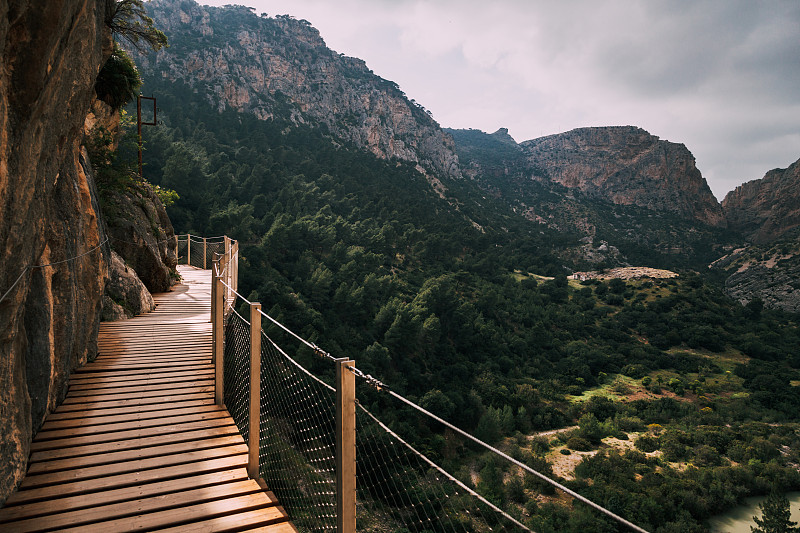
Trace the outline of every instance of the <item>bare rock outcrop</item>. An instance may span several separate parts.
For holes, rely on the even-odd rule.
[[[101,320],[106,321],[120,320],[149,312],[155,309],[155,303],[152,296],[133,269],[127,266],[121,256],[112,250],[111,255],[111,261],[104,293]]]
[[[770,170],[763,178],[745,183],[728,193],[722,203],[723,208],[729,227],[744,234],[747,239],[754,243],[761,244],[772,242],[791,230],[800,227],[800,159],[787,168]]]
[[[656,211],[666,211],[716,227],[724,227],[725,221],[721,208],[695,164],[695,158],[684,145],[664,141],[640,128],[632,126],[582,128],[521,143],[534,179],[545,179],[619,205],[633,205]]]
[[[0,297],[9,291],[0,304],[0,420],[0,505],[24,476],[32,434],[41,426],[44,416],[64,397],[69,372],[96,352],[96,336],[106,265],[102,251],[105,239],[99,219],[99,208],[86,152],[81,152],[82,128],[93,97],[94,80],[110,49],[110,37],[103,24],[106,0],[42,1],[23,0],[0,3],[0,214]]]
[[[124,192],[116,192],[107,197],[104,212],[112,247],[135,271],[140,279],[151,293],[168,291],[175,280],[172,274],[177,263],[177,242],[172,224],[162,203],[150,185],[146,183],[136,183]]]
[[[396,84],[374,74],[362,60],[338,54],[327,47],[317,30],[306,21],[286,16],[271,17],[259,16],[242,6],[211,7],[201,6],[192,1],[155,0],[147,5],[158,26],[168,35],[172,46],[136,60],[144,74],[184,82],[195,89],[207,92],[211,103],[221,110],[228,109],[252,113],[263,119],[289,115],[296,124],[312,121],[324,124],[334,136],[368,150],[382,158],[394,158],[419,164],[436,174],[457,177],[461,176],[453,141],[420,105],[408,100]]]

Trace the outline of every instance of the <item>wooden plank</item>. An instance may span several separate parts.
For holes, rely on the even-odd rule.
[[[119,411],[112,415],[106,413],[98,414],[81,412],[51,413],[43,426],[43,430],[57,429],[92,424],[92,425],[150,419],[171,416],[180,416],[197,412],[215,411],[221,408],[213,403],[205,400],[188,401],[160,407],[156,404],[140,410],[135,409],[131,412]]]
[[[98,383],[115,383],[121,381],[139,381],[151,379],[163,379],[175,376],[195,375],[195,373],[205,375],[210,372],[213,373],[213,367],[210,363],[188,370],[161,370],[157,372],[129,372],[100,374],[102,373],[92,374],[88,373],[80,376],[73,376],[70,380],[70,387],[73,383],[79,385]]]
[[[260,511],[251,511],[249,512],[216,518],[200,522],[185,524],[176,527],[164,529],[158,529],[159,533],[188,533],[237,532],[280,533],[297,533],[297,531],[290,522],[280,522],[263,525],[263,518]]]
[[[215,485],[178,492],[152,496],[130,501],[47,515],[4,524],[4,530],[11,532],[31,532],[46,529],[59,529],[72,528],[110,520],[120,523],[119,519],[173,509],[179,511],[182,507],[238,497],[251,495],[261,490],[254,481],[249,479],[231,482],[223,485]],[[58,500],[54,500],[51,508],[54,512],[59,509]],[[273,501],[267,500],[262,505],[274,505]]]
[[[68,435],[74,435],[98,433],[167,424],[173,420],[177,422],[196,419],[209,419],[221,416],[229,416],[225,409],[213,404],[208,404],[187,407],[183,409],[173,409],[158,411],[139,412],[128,414],[113,415],[104,417],[82,417],[60,420],[48,420],[36,437],[36,441],[62,437]],[[70,430],[68,434],[60,433],[51,436],[51,432],[60,432]]]
[[[105,388],[117,386],[130,386],[140,384],[152,384],[156,383],[169,382],[173,380],[213,377],[213,371],[202,371],[198,372],[180,372],[157,374],[152,374],[140,376],[94,377],[74,383],[70,383],[69,392],[96,388]]]
[[[81,388],[70,387],[68,395],[72,397],[102,394],[112,391],[120,392],[133,391],[161,390],[180,385],[182,387],[188,384],[199,384],[199,386],[203,386],[207,385],[209,381],[213,384],[213,373],[212,375],[200,376],[195,375],[179,376],[157,380],[146,380],[138,382],[134,381],[125,381],[114,384],[90,384],[86,385]]]
[[[35,452],[64,447],[106,442],[131,438],[139,438],[147,435],[152,436],[163,435],[202,428],[224,427],[233,424],[228,413],[211,413],[216,416],[194,417],[179,417],[105,425],[99,427],[79,428],[49,432],[42,438],[37,435],[37,439],[31,446],[31,451]]]
[[[247,460],[247,448],[243,443],[234,445],[184,452],[175,454],[128,461],[121,463],[104,464],[96,466],[51,472],[34,475],[30,471],[21,484],[21,489],[35,488],[58,484],[135,472],[142,470],[181,465],[212,459],[244,454],[244,465]],[[184,467],[182,471],[187,471]]]
[[[102,393],[84,396],[78,395],[69,396],[63,401],[62,406],[66,406],[74,404],[98,404],[98,405],[112,402],[117,403],[123,401],[130,402],[139,399],[157,398],[160,399],[165,396],[163,387],[152,390],[138,390],[138,387],[133,390],[123,391],[110,391],[106,393]],[[186,385],[169,389],[169,396],[177,396],[182,395],[204,393],[209,391],[213,393],[213,382],[211,388],[208,384],[202,385],[190,386]]]
[[[227,516],[233,512],[240,513],[251,511],[258,511],[255,520],[264,525],[280,522],[287,520],[285,513],[270,502],[263,493],[258,493],[222,499],[210,502],[187,506],[113,520],[80,526],[76,528],[63,529],[62,531],[79,531],[85,533],[106,533],[119,530],[132,531],[140,531],[177,526],[195,521]],[[232,520],[240,522],[247,519],[243,517],[234,515]],[[249,514],[246,518],[253,521]]]
[[[204,438],[172,444],[155,445],[149,447],[118,451],[109,451],[92,455],[83,455],[61,459],[54,459],[41,462],[32,462],[29,466],[27,476],[38,474],[53,473],[68,470],[84,469],[104,465],[121,465],[126,462],[134,462],[186,453],[186,454],[217,447],[235,446],[244,442],[241,435],[215,436],[206,432]]]
[[[289,522],[275,524],[240,530],[236,529],[241,533],[298,533],[298,530]],[[210,529],[189,529],[189,531],[196,532],[203,531],[208,533],[221,530],[212,528]],[[162,533],[168,530],[160,530]]]
[[[74,495],[85,495],[91,493],[96,493],[123,488],[145,486],[150,483],[183,478],[187,477],[187,470],[193,475],[221,472],[233,469],[245,469],[247,462],[246,453],[204,460],[190,463],[188,469],[186,464],[173,465],[165,467],[142,470],[121,474],[116,474],[94,479],[67,482],[57,485],[39,487],[26,489],[24,481],[22,489],[11,495],[6,502],[6,507]]]
[[[97,372],[108,372],[113,371],[122,372],[120,371],[157,369],[161,370],[166,369],[178,369],[176,368],[190,369],[196,366],[202,366],[202,364],[186,363],[176,364],[165,362],[163,363],[137,364],[126,365],[121,363],[111,363],[107,364],[95,363],[82,368],[80,373]]]
[[[32,453],[29,462],[34,463],[45,461],[98,454],[102,454],[169,444],[176,444],[189,441],[197,441],[219,437],[239,435],[238,429],[232,420],[222,419],[222,425],[212,427],[206,422],[195,423],[193,429],[189,429],[184,426],[177,428],[166,427],[168,432],[154,435],[152,428],[141,430],[108,434],[101,435],[104,439],[97,436],[83,437],[84,442],[92,439],[93,443],[77,444],[71,439],[63,439],[51,442],[53,448]]]
[[[57,409],[56,413],[61,413],[69,411],[106,411],[110,409],[122,409],[140,407],[151,405],[164,405],[187,400],[204,400],[208,398],[208,392],[199,392],[195,393],[191,393],[175,395],[160,396],[152,398],[137,398],[115,401],[87,403],[73,404],[63,404]]]
[[[190,349],[170,348],[163,351],[155,351],[132,354],[118,352],[113,355],[110,355],[97,360],[94,365],[143,365],[149,363],[167,362],[174,363],[188,362],[193,363],[199,360],[205,359],[207,355],[203,353],[201,349]]]
[[[145,484],[125,488],[106,490],[94,493],[89,498],[85,494],[18,505],[6,506],[0,510],[0,523],[93,507],[140,499],[146,496],[150,497],[192,489],[244,480],[248,479],[246,471],[241,468],[232,468],[221,472],[216,472]]]
[[[98,365],[87,365],[80,368],[82,374],[94,377],[119,376],[139,374],[147,374],[148,368],[131,368],[125,369],[101,367]],[[207,370],[212,364],[204,362],[203,364],[185,365],[159,365],[156,372],[185,372],[193,370]]]

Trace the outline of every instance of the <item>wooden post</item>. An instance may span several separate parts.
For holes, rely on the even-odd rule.
[[[221,284],[221,278],[218,274],[218,264],[214,264],[216,268],[212,270],[212,328],[213,350],[213,358],[215,370],[215,401],[217,405],[224,406],[223,358],[224,335],[223,324],[223,287]]]
[[[225,283],[229,285],[227,277],[229,272],[228,258],[224,255],[219,256],[219,263],[220,281]],[[222,294],[223,310],[223,317],[226,311],[226,307],[230,297],[229,289],[220,283],[220,290]]]
[[[203,269],[207,269],[207,259],[206,261],[207,253],[207,240],[204,236],[203,241]]]
[[[260,396],[261,352],[261,303],[251,303],[250,308],[250,336],[251,340],[250,347],[250,388],[248,458],[248,474],[251,479],[259,479],[259,456],[260,434]]]
[[[187,233],[187,265],[191,265],[191,235]]]
[[[232,264],[233,268],[232,273],[232,285],[234,289],[238,291],[238,261],[239,257],[238,255],[239,249],[239,245],[238,241],[233,244],[232,250]]]
[[[337,360],[336,365],[337,403],[336,416],[336,445],[337,499],[337,533],[356,533],[356,460],[355,376],[347,367],[354,368],[354,361],[345,358]]]
[[[233,287],[232,279],[231,260],[231,240],[228,236],[224,236],[224,252],[226,259],[226,267],[227,265],[226,275],[227,281],[229,286]]]

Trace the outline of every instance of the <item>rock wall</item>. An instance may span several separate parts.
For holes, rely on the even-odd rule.
[[[659,211],[666,211],[713,226],[725,227],[725,220],[721,208],[695,164],[695,158],[684,145],[664,141],[640,128],[632,126],[582,128],[521,143],[535,177],[546,178],[569,188],[577,189],[589,195],[622,205],[633,205]]]
[[[722,205],[729,227],[743,233],[748,240],[758,244],[767,243],[800,226],[800,159],[786,169],[772,169],[761,179],[744,183],[726,195]]]
[[[151,295],[134,270],[126,265],[124,259],[112,250],[110,267],[103,297],[101,321],[114,321],[129,318],[155,310],[155,303]]]
[[[114,193],[106,202],[103,209],[112,247],[135,272],[150,292],[168,292],[174,280],[171,274],[177,264],[177,242],[171,222],[162,203],[149,184],[143,183],[135,185],[125,192]]]
[[[45,414],[64,397],[69,372],[96,352],[96,333],[106,267],[101,244],[105,239],[99,220],[99,210],[87,156],[81,150],[82,128],[93,97],[94,81],[112,43],[103,23],[106,0],[18,0],[0,3],[0,214],[0,296],[19,280],[0,304],[0,505],[24,476],[32,434],[41,426]],[[25,267],[52,263],[50,267],[29,269]]]

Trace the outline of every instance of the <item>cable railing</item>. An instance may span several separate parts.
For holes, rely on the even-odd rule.
[[[295,333],[262,311],[261,306],[242,297],[226,274],[231,268],[232,252],[218,258],[212,288],[212,319],[217,403],[227,406],[249,448],[248,472],[252,478],[262,478],[300,531],[354,532],[358,522],[358,531],[455,532],[492,531],[533,531],[520,507],[505,506],[490,494],[481,494],[473,473],[454,475],[432,458],[430,452],[412,444],[356,399],[356,381],[370,387],[363,391],[385,403],[394,402],[424,418],[425,423],[446,429],[448,440],[461,439],[460,450],[482,449],[494,461],[501,461],[514,471],[506,476],[528,476],[587,505],[632,531],[646,531],[536,470],[420,407],[378,380],[360,371],[351,359],[335,357]],[[309,371],[268,335],[269,331],[286,334],[331,364],[324,379]],[[237,298],[244,316],[236,311]]]

